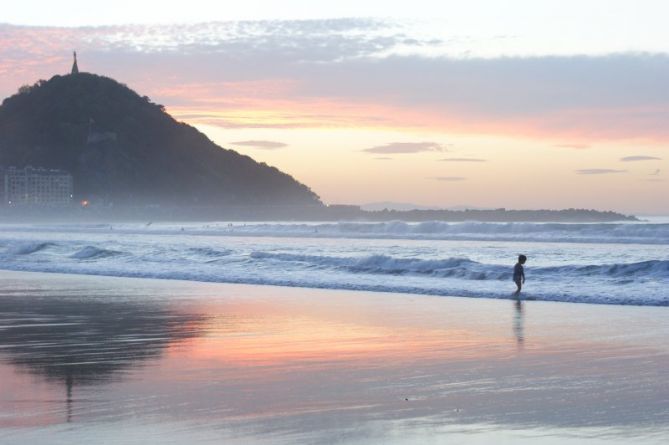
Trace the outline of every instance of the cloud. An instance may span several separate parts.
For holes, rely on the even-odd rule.
[[[435,142],[396,142],[369,148],[362,150],[362,151],[370,153],[395,154],[420,153],[421,152],[440,152],[445,150],[442,145]]]
[[[660,158],[652,156],[637,155],[635,156],[629,156],[621,158],[620,161],[627,162],[642,161],[646,161],[663,160]]]
[[[440,177],[435,177],[429,178],[427,179],[431,179],[439,181],[450,182],[454,182],[463,181],[467,179],[466,177],[456,176],[438,176]]]
[[[248,140],[246,141],[231,142],[231,145],[242,146],[259,149],[270,150],[278,149],[287,147],[287,144],[281,142],[262,140]]]
[[[438,160],[441,162],[457,162],[470,163],[474,163],[487,162],[487,160],[478,158],[446,158]]]
[[[647,176],[660,176],[660,172],[663,171],[658,168],[654,172]]]
[[[445,56],[443,41],[421,38],[395,22],[371,19],[318,20],[234,22],[176,25],[135,25],[75,28],[21,27],[0,24],[0,98],[13,93],[20,85],[69,70],[71,49],[79,50],[81,69],[115,77],[166,106],[195,110],[213,123],[234,128],[359,127],[372,127],[448,129],[450,133],[481,133],[553,138],[581,141],[636,138],[663,142],[669,140],[669,87],[669,55],[634,53],[593,56],[554,56],[482,58]],[[262,118],[269,113],[291,115],[289,123]],[[588,143],[559,144],[571,148],[588,148]],[[241,111],[246,112],[243,119],[230,119]],[[251,97],[256,114],[248,113]],[[255,89],[254,85],[270,85],[271,89]],[[228,113],[225,119],[216,118],[219,111]]]
[[[556,144],[555,147],[562,148],[581,149],[585,149],[590,148],[590,145],[586,144],[580,144],[574,143],[576,144]]]
[[[374,159],[376,160],[380,160],[384,161],[393,160],[393,158],[389,157],[375,157]]]
[[[628,170],[621,170],[601,168],[593,168],[589,169],[582,169],[575,171],[581,175],[596,175],[613,174],[626,173]]]

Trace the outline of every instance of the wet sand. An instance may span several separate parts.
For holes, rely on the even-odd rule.
[[[330,443],[345,444],[506,443],[663,443],[669,435],[669,387],[665,373],[669,366],[669,308],[508,301],[410,295],[49,274],[0,272],[0,444],[103,443],[107,444],[200,443],[261,444]]]

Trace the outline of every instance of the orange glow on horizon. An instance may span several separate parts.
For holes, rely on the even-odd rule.
[[[368,103],[354,103],[330,99],[296,101],[267,99],[241,99],[224,102],[210,98],[202,101],[196,99],[192,105],[168,105],[166,110],[177,119],[193,125],[207,125],[230,129],[257,128],[299,129],[322,128],[340,128],[373,129],[378,131],[431,132],[441,132],[449,135],[513,137],[526,140],[551,141],[557,140],[576,141],[584,145],[617,141],[648,144],[663,144],[669,141],[669,131],[660,131],[656,128],[644,128],[647,124],[642,117],[647,113],[665,111],[656,109],[620,110],[581,110],[536,117],[491,119],[484,116],[465,116],[443,110],[409,109],[398,106]]]

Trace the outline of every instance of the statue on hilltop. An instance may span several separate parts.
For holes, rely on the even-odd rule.
[[[77,62],[77,55],[75,50],[73,53],[73,55],[74,59],[72,67],[71,72],[72,75],[79,74],[79,70]]]

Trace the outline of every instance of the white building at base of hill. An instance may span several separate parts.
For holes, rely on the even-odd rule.
[[[73,196],[73,179],[71,174],[65,171],[28,167],[21,169],[9,166],[4,172],[4,205],[64,206],[71,204]]]

